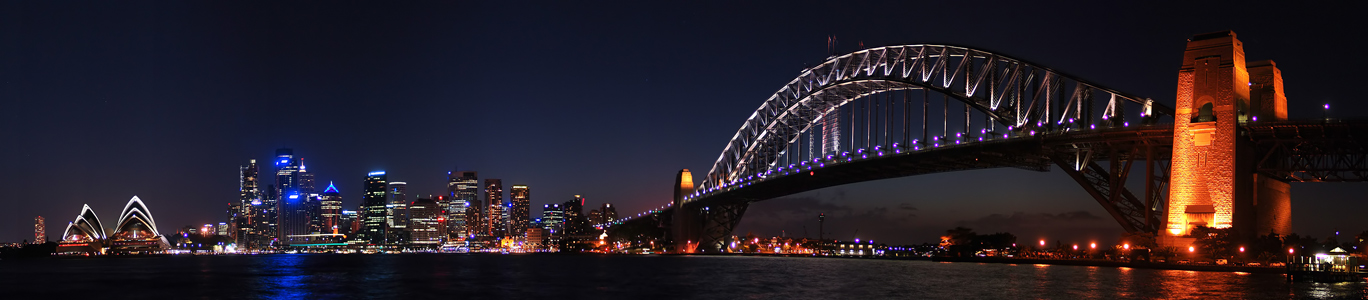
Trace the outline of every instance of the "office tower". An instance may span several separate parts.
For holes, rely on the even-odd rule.
[[[361,230],[358,234],[358,239],[370,245],[385,245],[386,237],[386,211],[387,177],[384,171],[368,172],[365,183],[362,205],[362,212]]]
[[[468,237],[477,230],[473,229],[478,227],[479,221],[478,178],[477,171],[458,171],[449,173],[447,201],[445,206],[447,230],[451,236]],[[473,207],[474,212],[470,211]],[[469,216],[477,216],[472,218]]]
[[[33,241],[34,244],[42,244],[46,242],[45,223],[45,219],[41,216],[35,217],[34,234],[35,237]]]
[[[338,218],[337,229],[336,233],[346,235],[348,241],[356,240],[356,233],[359,232],[358,211],[342,210]]]
[[[445,227],[443,223],[444,219],[440,205],[435,201],[431,199],[419,199],[408,205],[410,238],[411,246],[416,247],[434,249],[440,246],[445,236],[444,231]]]
[[[257,240],[260,226],[254,223],[260,221],[260,206],[262,202],[262,197],[259,187],[258,167],[255,159],[249,159],[249,164],[239,167],[239,184],[240,190],[237,209],[235,216],[232,220],[238,230],[234,240],[239,249],[256,249]]]
[[[593,209],[587,214],[587,218],[591,225],[597,225],[603,223],[602,215],[598,209]]]
[[[387,231],[387,239],[391,245],[402,245],[409,241],[408,234],[408,225],[409,221],[406,196],[406,182],[390,182],[387,189],[388,193],[387,195],[388,199],[387,205],[386,224],[389,229]]]
[[[601,212],[602,223],[612,223],[617,221],[617,214],[614,207],[609,203],[603,203],[599,211]]]
[[[542,228],[546,230],[548,235],[558,235],[563,233],[564,215],[564,210],[561,204],[554,203],[544,205],[541,220]]]
[[[230,227],[228,222],[219,222],[215,227],[216,231],[215,235],[225,236],[229,236],[230,234]]]
[[[257,242],[260,248],[268,248],[276,245],[278,228],[278,202],[279,198],[278,191],[274,185],[268,184],[265,190],[265,196],[261,204],[259,205],[261,218],[257,225],[260,227]]]
[[[582,209],[586,199],[576,194],[573,199],[564,203],[562,207],[564,212],[563,230],[566,236],[577,236],[586,234],[589,225],[587,217],[584,214]]]
[[[279,235],[278,237],[280,244],[286,245],[312,243],[305,236],[311,233],[309,206],[310,198],[306,195],[302,195],[297,192],[293,192],[284,196],[279,200],[280,206],[279,214],[280,218],[278,227]]]
[[[510,235],[519,236],[525,235],[530,221],[530,214],[529,210],[530,202],[530,188],[526,185],[514,185],[510,191],[510,219],[509,221]]]
[[[502,218],[505,205],[503,202],[503,192],[501,179],[485,179],[485,185],[486,205],[487,209],[485,215],[485,236],[500,237],[504,236],[505,231],[504,223]]]
[[[328,186],[320,197],[319,203],[320,207],[320,229],[322,233],[338,234],[341,230],[340,215],[343,201],[340,193],[331,181]]]
[[[300,160],[294,157],[292,149],[284,148],[276,150],[276,158],[274,162],[276,169],[276,186],[278,195],[289,195],[293,193],[301,192],[300,188],[302,181],[299,175],[302,164]]]

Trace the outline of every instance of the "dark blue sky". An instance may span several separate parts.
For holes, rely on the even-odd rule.
[[[10,185],[0,223],[0,242],[31,238],[32,216],[46,216],[52,237],[88,203],[110,223],[130,196],[142,197],[167,232],[186,225],[223,221],[226,204],[237,199],[237,165],[271,156],[275,148],[292,147],[323,185],[335,180],[350,210],[358,204],[364,174],[385,169],[393,181],[408,181],[411,194],[441,194],[447,172],[458,166],[511,184],[530,184],[534,206],[585,195],[592,206],[607,200],[626,215],[668,202],[674,171],[687,167],[702,176],[747,115],[801,70],[826,58],[826,37],[837,36],[841,52],[892,44],[945,43],[988,49],[1045,65],[1109,86],[1172,104],[1184,41],[1193,34],[1228,29],[1237,31],[1250,59],[1274,59],[1283,71],[1292,119],[1318,117],[1320,103],[1331,103],[1336,117],[1362,117],[1367,106],[1356,95],[1368,63],[1352,56],[1366,47],[1355,8],[1308,8],[1226,4],[1136,5],[1041,3],[812,2],[666,3],[651,1],[600,3],[496,1],[474,3],[196,2],[46,3],[5,1],[0,8],[0,157],[4,161],[0,181]],[[950,227],[963,224],[984,231],[1013,231],[1024,239],[1110,239],[1121,228],[1065,174],[993,170],[911,177],[837,187],[756,204],[736,234],[816,233],[815,213],[829,212],[828,231],[840,238],[860,237],[896,242],[928,242]],[[1335,228],[1354,233],[1368,228],[1355,213],[1368,212],[1364,184],[1294,184],[1294,230],[1322,237]]]

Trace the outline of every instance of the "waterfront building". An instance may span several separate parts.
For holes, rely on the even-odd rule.
[[[399,182],[395,181],[388,184],[387,192],[388,202],[386,205],[386,224],[389,229],[387,231],[387,240],[391,245],[401,246],[409,241],[408,233],[409,215],[407,207],[408,203],[406,199],[406,182]]]
[[[148,207],[135,195],[125,206],[121,212],[120,217],[113,233],[109,235],[109,251],[113,253],[142,254],[160,253],[170,248],[169,242],[159,232],[152,214]]]
[[[479,209],[478,190],[478,174],[474,171],[457,171],[448,173],[448,193],[446,197],[447,201],[444,207],[447,223],[447,232],[454,236],[468,237],[474,232],[479,222],[478,213]],[[473,215],[478,217],[468,218]],[[473,208],[474,212],[468,211]]]
[[[509,229],[512,234],[521,236],[526,233],[530,220],[530,188],[526,185],[514,185],[510,191],[510,210]]]
[[[441,245],[445,237],[445,230],[443,212],[440,205],[435,201],[431,199],[419,199],[408,205],[409,219],[410,243],[413,247],[418,248],[435,249]]]
[[[504,236],[505,230],[503,218],[503,213],[505,206],[503,202],[503,191],[501,179],[485,179],[486,211],[484,225],[484,235],[492,237],[500,237]]]
[[[41,216],[35,217],[34,233],[34,237],[33,244],[42,244],[46,242],[45,219]]]
[[[387,231],[385,218],[386,218],[387,177],[384,171],[368,172],[365,182],[364,192],[362,202],[361,229],[357,235],[358,239],[367,244],[374,245],[384,245]]]
[[[537,228],[527,228],[524,234],[525,234],[523,248],[528,251],[537,251],[545,249],[546,239],[545,230],[541,228]]]
[[[323,233],[339,234],[342,230],[338,229],[343,226],[340,219],[343,200],[340,193],[331,181],[328,186],[320,197],[319,201],[320,209],[320,231]],[[349,229],[344,230],[349,234]]]
[[[75,253],[98,254],[103,253],[103,246],[107,239],[107,233],[95,212],[87,205],[83,205],[81,212],[73,221],[68,223],[62,235],[57,251],[59,254],[66,253]]]

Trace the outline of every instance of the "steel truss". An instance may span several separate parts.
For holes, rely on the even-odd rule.
[[[732,233],[747,209],[751,201],[745,200],[706,206],[699,210],[703,223],[703,231],[700,237],[699,251],[707,253],[716,252],[727,252],[727,244],[731,242]]]
[[[1257,163],[1256,169],[1259,173],[1279,180],[1293,182],[1357,182],[1368,181],[1368,122],[1331,122],[1319,121],[1276,122],[1249,123],[1244,127],[1248,136],[1261,156]]]
[[[1057,166],[1082,186],[1086,192],[1102,205],[1128,232],[1157,232],[1160,227],[1166,199],[1168,180],[1168,167],[1171,161],[1172,131],[1157,128],[1152,130],[1143,130],[1107,132],[1051,141],[1049,156]],[[1135,161],[1143,161],[1145,165],[1145,184],[1143,198],[1138,197],[1125,186]],[[1106,168],[1102,166],[1099,161],[1108,161]]]
[[[747,119],[726,146],[710,171],[697,187],[700,191],[706,191],[773,169],[780,158],[808,130],[829,114],[855,99],[883,92],[920,89],[937,92],[962,103],[977,110],[994,122],[1017,132],[1058,132],[1101,124],[1127,124],[1124,106],[1128,103],[1141,107],[1139,124],[1155,123],[1160,117],[1172,116],[1172,109],[1148,99],[1127,94],[1042,66],[984,50],[946,45],[903,45],[868,49],[830,58],[821,65],[807,69],[769,98]],[[1101,117],[1093,114],[1094,102],[1106,101]]]

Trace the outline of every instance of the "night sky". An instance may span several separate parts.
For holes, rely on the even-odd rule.
[[[1117,6],[1036,2],[925,4],[919,1],[849,3],[803,1],[669,4],[652,1],[608,3],[494,1],[463,3],[250,3],[233,1],[56,3],[6,0],[0,7],[0,178],[9,188],[1,197],[0,242],[32,239],[32,217],[45,216],[51,239],[88,203],[111,227],[124,203],[135,194],[147,203],[164,234],[187,225],[223,222],[228,202],[237,200],[237,168],[253,158],[266,163],[277,148],[291,147],[317,177],[319,190],[333,180],[344,195],[345,209],[357,209],[365,173],[385,169],[391,181],[407,181],[411,195],[443,194],[448,170],[476,170],[481,177],[531,185],[534,215],[542,205],[584,194],[591,207],[611,201],[623,216],[668,203],[675,171],[688,167],[701,179],[738,127],[763,101],[806,68],[827,57],[827,36],[838,37],[838,52],[895,44],[944,43],[987,49],[1038,63],[1114,88],[1172,105],[1184,43],[1193,34],[1229,29],[1239,33],[1249,60],[1274,59],[1283,72],[1291,119],[1320,118],[1322,104],[1331,103],[1331,117],[1368,117],[1360,91],[1368,64],[1360,55],[1367,43],[1359,9],[1347,7],[1269,7],[1250,3]],[[981,232],[1012,231],[1024,240],[1113,241],[1122,228],[1065,173],[1011,170],[985,170],[928,175],[840,186],[754,204],[736,234],[817,236],[816,213],[826,212],[828,237],[873,239],[896,243],[933,241],[948,228],[965,225]],[[1361,215],[1368,211],[1368,184],[1356,183],[1293,184],[1294,231],[1323,238],[1338,229],[1349,235],[1368,229]]]

